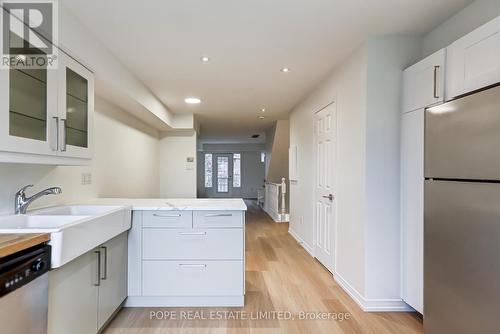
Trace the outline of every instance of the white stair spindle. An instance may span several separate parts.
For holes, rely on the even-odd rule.
[[[284,216],[286,213],[286,190],[287,192],[285,178],[282,178],[281,189],[281,212]]]

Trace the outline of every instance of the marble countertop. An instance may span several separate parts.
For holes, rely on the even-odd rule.
[[[196,198],[174,199],[167,198],[163,199],[129,198],[100,198],[89,201],[85,204],[106,205],[118,205],[131,206],[133,210],[189,210],[200,211],[204,210],[225,211],[243,211],[247,210],[247,207],[242,199],[237,199],[233,198],[229,199],[200,199]]]

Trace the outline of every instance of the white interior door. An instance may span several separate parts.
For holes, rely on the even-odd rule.
[[[232,168],[233,160],[233,154],[214,154],[215,175],[214,179],[215,181],[214,186],[215,194],[218,196],[231,196],[233,183],[232,181],[233,177],[233,166]]]
[[[335,136],[335,104],[331,104],[315,114],[314,121],[314,127],[315,131],[314,135],[315,181],[315,196],[314,200],[315,212],[315,257],[329,270],[333,273],[334,259],[334,235],[335,213],[334,174]]]

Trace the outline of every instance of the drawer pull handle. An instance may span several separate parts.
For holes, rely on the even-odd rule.
[[[179,264],[180,267],[189,268],[205,268],[208,266],[205,264]]]
[[[156,217],[170,218],[177,217],[181,217],[181,214],[159,214],[156,213],[152,215]]]
[[[179,232],[180,235],[207,235],[207,232]]]
[[[229,217],[233,216],[233,215],[229,213],[224,213],[226,214],[206,214],[205,217]]]

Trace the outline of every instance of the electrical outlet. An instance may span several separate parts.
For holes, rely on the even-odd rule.
[[[81,184],[84,185],[88,185],[92,184],[92,174],[90,173],[82,173],[81,176]]]

